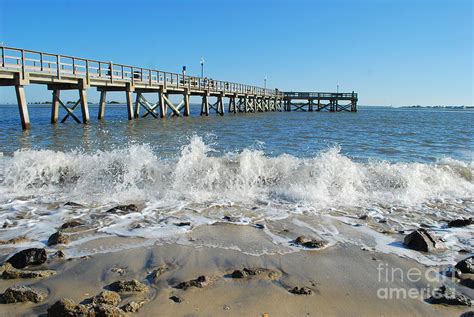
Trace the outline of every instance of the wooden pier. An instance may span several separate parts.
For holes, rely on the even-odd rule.
[[[190,116],[190,96],[201,96],[201,115],[207,116],[212,112],[224,116],[226,103],[230,113],[303,110],[356,111],[357,94],[344,94],[305,92],[291,92],[285,93],[276,89],[269,89],[237,83],[167,72],[151,69],[63,55],[9,47],[0,46],[1,59],[0,72],[0,86],[15,86],[22,127],[27,130],[30,126],[30,121],[24,87],[29,84],[44,84],[52,93],[51,123],[56,124],[59,120],[59,107],[65,108],[66,114],[60,122],[70,119],[80,123],[89,123],[90,117],[87,96],[87,88],[96,88],[100,93],[99,109],[97,117],[101,121],[105,116],[107,92],[116,91],[125,92],[128,120],[149,116],[156,118],[165,118],[169,116]],[[61,99],[62,90],[78,90],[78,99],[71,107]],[[145,96],[152,93],[158,94],[158,103],[152,103]],[[176,104],[171,101],[171,95],[179,95],[181,101]],[[338,102],[350,99],[351,104],[350,109]],[[74,112],[78,106],[81,110],[81,120]],[[305,100],[305,103],[299,103],[294,100]]]
[[[343,111],[356,112],[357,108],[358,97],[357,93],[340,93],[318,92],[284,92],[284,107],[285,111],[322,111],[339,112]]]

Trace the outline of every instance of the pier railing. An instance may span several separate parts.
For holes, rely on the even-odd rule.
[[[0,47],[1,59],[1,68],[21,72],[24,77],[26,73],[52,76],[57,78],[66,77],[94,79],[113,82],[117,81],[128,82],[134,84],[161,85],[167,89],[183,89],[206,90],[210,92],[218,92],[244,94],[272,96],[278,96],[282,97],[284,94],[276,89],[267,89],[259,87],[226,81],[216,80],[168,72],[152,69],[95,60],[23,49],[2,46]]]

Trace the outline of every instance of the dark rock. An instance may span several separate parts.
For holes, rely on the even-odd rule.
[[[458,292],[453,288],[449,288],[443,285],[439,288],[435,290],[432,296],[428,300],[429,303],[436,304],[457,305],[468,306],[472,306],[472,300],[466,296]]]
[[[240,218],[239,217],[229,216],[225,216],[224,215],[223,220],[225,220],[229,222],[240,222]]]
[[[469,288],[474,289],[474,276],[464,276],[464,275],[460,277],[460,284]]]
[[[105,304],[101,304],[99,305],[95,305],[94,304],[93,309],[95,313],[95,317],[121,317],[125,316],[124,311],[123,311],[119,308],[115,306]]]
[[[92,298],[92,302],[94,305],[103,304],[111,305],[116,306],[120,303],[121,299],[120,295],[117,293],[112,291],[108,291],[106,290],[97,295]]]
[[[95,317],[96,315],[94,310],[87,306],[83,305],[78,305],[71,299],[66,298],[58,301],[50,307],[47,311],[49,317]]]
[[[184,301],[183,300],[181,297],[176,296],[172,295],[174,296],[172,296],[168,298],[176,303],[180,303]]]
[[[175,286],[175,288],[185,290],[191,287],[195,287],[200,288],[206,287],[209,283],[209,279],[205,276],[199,276],[199,277],[193,280],[182,282]]]
[[[141,307],[142,305],[143,304],[132,301],[122,306],[121,309],[122,310],[125,312],[137,312]]]
[[[56,272],[51,270],[33,271],[25,270],[21,270],[14,268],[10,263],[6,263],[2,265],[2,271],[3,269],[2,278],[5,279],[18,279],[22,278],[26,279],[35,278],[44,278],[56,274]]]
[[[105,212],[109,213],[122,214],[127,214],[133,212],[138,212],[139,210],[137,206],[133,204],[129,204],[131,205],[120,205],[110,209]]]
[[[470,219],[459,219],[453,220],[448,222],[448,226],[449,228],[456,227],[462,227],[467,226],[473,224],[474,224],[474,219],[472,218],[468,218]]]
[[[290,288],[289,292],[298,295],[310,295],[312,294],[312,290],[311,289],[307,287],[303,287],[299,288],[300,287],[295,287],[291,289]]]
[[[173,224],[180,227],[183,226],[189,226],[192,224],[189,222],[181,222]]]
[[[58,258],[63,258],[65,257],[65,253],[61,250],[58,250],[54,255]]]
[[[69,236],[59,231],[50,236],[47,243],[48,246],[51,246],[59,244],[68,244],[70,241]]]
[[[423,229],[418,229],[407,235],[404,239],[404,244],[410,249],[424,252],[428,252],[433,251],[437,249],[444,249],[444,245],[440,240],[435,240],[427,230]]]
[[[295,243],[305,247],[308,248],[320,248],[324,247],[327,243],[326,241],[322,240],[310,239],[304,236],[299,236],[295,241]]]
[[[263,224],[255,224],[255,227],[258,229],[264,229],[265,227],[265,225]]]
[[[82,207],[84,206],[78,203],[72,202],[67,202],[63,205],[65,206],[78,207]]]
[[[455,265],[456,270],[457,269],[463,273],[467,273],[471,274],[474,273],[474,256],[472,256],[462,260]]]
[[[474,311],[469,311],[464,313],[459,317],[474,317]]]
[[[44,299],[44,295],[26,286],[14,286],[7,289],[3,295],[3,298],[6,303],[31,302],[36,303],[40,302]]]
[[[66,222],[59,228],[62,229],[66,229],[73,228],[84,225],[84,222],[83,222],[79,220],[71,220]]]
[[[46,250],[43,248],[31,248],[20,251],[7,260],[7,262],[12,264],[12,266],[18,269],[21,269],[29,265],[38,265],[42,264],[46,262],[47,258]]]
[[[160,276],[165,273],[168,269],[169,268],[165,265],[163,265],[159,267],[158,268],[153,270],[150,275],[151,280],[156,283]]]
[[[248,273],[244,270],[236,270],[232,273],[231,277],[234,278],[244,278],[248,276]]]
[[[148,287],[144,284],[136,280],[130,280],[126,281],[117,281],[111,284],[110,284],[109,288],[114,291],[120,293],[141,292],[147,291]]]
[[[360,216],[359,215],[358,219],[363,220],[367,220],[368,219],[368,215],[365,214]]]

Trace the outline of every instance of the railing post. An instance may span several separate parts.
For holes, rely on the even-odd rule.
[[[24,80],[25,76],[25,62],[24,51],[22,48],[21,52],[21,56],[22,68],[22,77]]]
[[[125,66],[121,65],[121,73],[122,81],[124,78],[124,67]]]
[[[3,46],[1,47],[2,55],[2,67],[6,66],[5,65],[5,50]]]
[[[110,78],[111,84],[113,81],[113,63],[111,62],[109,62]]]
[[[43,71],[44,70],[43,67],[43,53],[40,53],[40,70]]]
[[[90,80],[89,82],[89,62],[90,61],[86,60],[86,74],[87,82],[89,85]]]
[[[75,59],[73,56],[72,60],[73,74],[74,76],[76,74]]]
[[[149,69],[149,84],[151,87],[152,83],[152,76],[151,69]]]
[[[60,79],[61,75],[60,74],[60,55],[56,55],[57,72],[57,74],[58,79]]]

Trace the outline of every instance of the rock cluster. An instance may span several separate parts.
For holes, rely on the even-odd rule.
[[[1,275],[3,279],[20,279],[43,278],[48,277],[55,274],[56,274],[56,272],[52,270],[40,270],[36,271],[26,270],[22,270],[14,268],[10,263],[4,263],[0,268]]]
[[[471,299],[455,290],[454,288],[450,288],[443,285],[439,288],[434,291],[433,296],[428,299],[429,302],[433,304],[459,305],[466,306],[472,306],[473,303]]]

